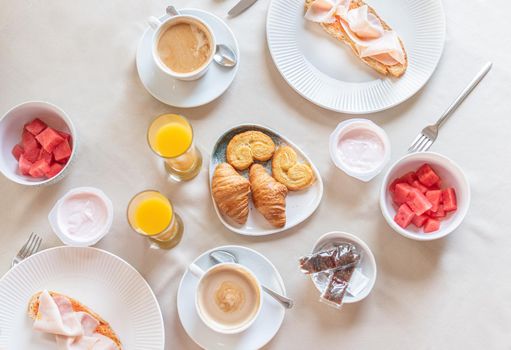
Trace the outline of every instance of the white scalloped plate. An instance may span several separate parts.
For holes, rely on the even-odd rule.
[[[311,160],[299,147],[276,131],[264,126],[253,124],[244,124],[233,127],[220,136],[215,145],[211,154],[209,169],[210,191],[215,210],[221,222],[229,229],[242,235],[261,236],[281,232],[291,228],[299,224],[304,221],[314,213],[321,201],[323,193],[323,184],[320,173]],[[296,151],[299,161],[307,163],[311,166],[315,176],[315,180],[313,184],[306,189],[299,191],[289,191],[286,200],[286,225],[281,228],[276,228],[270,225],[267,221],[256,209],[253,204],[252,200],[249,201],[249,214],[247,222],[243,225],[239,225],[229,218],[221,214],[212,196],[211,185],[213,174],[217,164],[225,161],[225,151],[228,143],[233,136],[237,134],[249,130],[258,130],[270,136],[277,146],[283,144],[290,146]],[[271,159],[269,161],[261,163],[271,175]],[[248,170],[239,173],[248,178]]]
[[[359,114],[370,113],[388,109],[405,101],[422,88],[432,75],[442,54],[445,38],[445,18],[442,5],[440,0],[371,0],[367,1],[401,37],[408,53],[409,65],[405,74],[400,78],[383,77],[356,57],[348,46],[332,38],[316,23],[304,20],[304,0],[272,0],[268,11],[267,22],[267,41],[274,62],[283,77],[292,88],[306,99],[324,108],[344,113]]]
[[[24,349],[37,350],[56,348],[54,337],[39,333],[32,330],[33,321],[28,318],[27,311],[28,301],[35,292],[45,289],[56,291],[77,299],[108,321],[120,339],[124,349],[164,350],[164,329],[162,315],[157,301],[150,287],[141,275],[130,265],[120,258],[106,251],[89,247],[56,247],[39,252],[8,271],[0,281],[0,349]]]

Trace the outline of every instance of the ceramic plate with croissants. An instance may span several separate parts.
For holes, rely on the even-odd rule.
[[[323,185],[319,172],[310,159],[294,143],[275,131],[261,125],[245,124],[230,129],[219,138],[213,149],[209,170],[211,194],[216,211],[222,223],[231,230],[240,234],[258,236],[280,232],[295,226],[308,218],[318,208],[323,192]]]

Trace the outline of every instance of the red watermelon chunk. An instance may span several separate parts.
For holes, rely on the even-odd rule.
[[[65,132],[61,131],[57,131],[59,135],[63,137],[66,140],[70,142],[71,136],[71,135]]]
[[[424,214],[419,216],[415,215],[412,220],[412,223],[418,228],[422,227],[429,218],[427,215]]]
[[[411,171],[400,177],[400,181],[408,183],[410,185],[412,185],[414,181],[418,179],[417,175],[415,172]]]
[[[42,132],[47,126],[44,122],[37,118],[25,125],[25,129],[33,135],[35,136]]]
[[[19,172],[23,175],[29,175],[29,171],[32,166],[33,163],[26,159],[24,155],[25,154],[21,154],[19,160],[18,166],[19,168]]]
[[[37,161],[42,159],[46,161],[48,163],[46,164],[51,164],[53,159],[53,158],[52,154],[47,152],[47,151],[42,148],[41,147],[38,157]]]
[[[440,221],[435,219],[430,218],[425,222],[423,230],[425,234],[426,233],[429,233],[437,231],[440,227]]]
[[[25,158],[31,162],[33,163],[34,162],[38,159],[40,151],[40,148],[36,147],[36,148],[25,149],[24,154]]]
[[[453,211],[457,210],[457,202],[455,190],[453,187],[442,190],[442,199],[444,210],[447,212]]]
[[[406,183],[400,183],[395,186],[394,199],[394,200],[398,205],[405,203],[409,200],[411,199],[411,193],[414,189],[414,188]]]
[[[19,160],[20,157],[24,152],[23,146],[16,144],[11,151],[13,155],[16,160]]]
[[[57,146],[64,141],[64,138],[58,134],[59,133],[50,127],[47,127],[46,129],[36,136],[36,139],[47,152],[52,153],[56,146]]]
[[[394,220],[397,224],[403,228],[406,228],[412,221],[415,215],[407,204],[402,204],[399,208],[394,218]]]
[[[425,195],[418,190],[414,188],[411,192],[411,196],[409,200],[405,202],[416,215],[421,215],[425,213],[427,211],[431,209],[432,205],[427,199]]]
[[[412,186],[417,189],[422,193],[426,193],[428,189],[427,187],[423,185],[417,180],[415,180],[414,182],[413,180]]]
[[[431,210],[433,212],[437,212],[439,205],[441,201],[442,195],[442,191],[438,190],[430,190],[425,193],[425,195],[428,200],[432,205]]]
[[[58,162],[65,160],[69,158],[71,154],[71,148],[68,141],[64,139],[64,141],[54,148],[53,153],[54,159]]]
[[[436,218],[436,219],[440,218],[444,218],[446,215],[446,213],[444,209],[443,204],[439,204],[439,205],[436,212],[430,211],[429,210],[428,215],[432,218]]]
[[[47,178],[52,178],[58,174],[64,167],[64,165],[57,163],[53,163],[45,174]]]
[[[389,191],[394,194],[395,190],[396,185],[403,182],[401,179],[402,178],[398,178],[394,180],[389,187]]]
[[[32,165],[29,171],[29,174],[33,177],[43,177],[50,170],[50,166],[45,160],[41,159],[42,160],[38,160],[34,163]]]
[[[39,147],[38,143],[35,137],[29,132],[25,130],[23,130],[22,137],[22,145],[25,151],[26,152],[35,149]]]
[[[438,175],[434,172],[430,165],[426,164],[423,164],[417,171],[417,175],[420,182],[424,185],[428,187],[432,186],[437,183],[440,179]]]

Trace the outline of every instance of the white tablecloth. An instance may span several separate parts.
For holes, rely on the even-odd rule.
[[[61,182],[51,187],[26,188],[0,178],[0,273],[7,272],[12,257],[33,230],[43,235],[45,248],[62,244],[50,230],[46,215],[57,199],[71,188],[87,185],[101,188],[112,198],[116,213],[111,233],[96,246],[121,256],[141,272],[156,293],[163,312],[168,350],[197,348],[181,327],[176,310],[176,293],[179,280],[188,263],[201,252],[221,244],[241,244],[255,249],[267,256],[281,272],[289,294],[297,300],[295,308],[287,312],[282,328],[266,349],[314,349],[325,348],[362,349],[494,349],[511,347],[509,332],[511,322],[510,233],[505,224],[511,208],[511,142],[510,63],[511,50],[507,20],[511,7],[505,0],[450,0],[444,2],[447,20],[447,42],[439,67],[426,87],[407,102],[388,111],[367,116],[387,130],[393,146],[392,161],[402,156],[413,138],[426,122],[433,122],[487,59],[495,63],[493,70],[444,127],[433,149],[453,158],[466,172],[472,185],[472,203],[468,215],[457,231],[447,238],[425,244],[409,240],[390,230],[379,211],[378,192],[382,176],[367,184],[356,181],[332,167],[327,149],[328,135],[340,121],[351,117],[322,109],[301,98],[284,81],[273,64],[266,45],[265,18],[269,0],[261,0],[241,16],[227,20],[239,40],[242,63],[234,83],[222,97],[206,106],[188,110],[175,109],[159,102],[143,89],[135,68],[135,51],[149,15],[162,14],[167,1],[39,0],[0,0],[0,113],[25,100],[48,100],[63,108],[74,119],[80,138],[79,154],[70,174]],[[146,143],[145,134],[150,119],[164,112],[179,112],[191,118],[201,148],[206,156],[220,133],[237,122],[265,123],[293,139],[317,164],[325,183],[325,193],[319,209],[308,221],[285,233],[261,238],[246,238],[230,232],[217,219],[209,195],[206,170],[188,184],[169,183]],[[317,302],[318,294],[311,282],[298,271],[296,257],[308,252],[318,236],[333,229],[351,232],[365,240],[373,250],[380,271],[373,293],[361,303],[347,306],[340,312]],[[184,239],[177,248],[169,251],[149,250],[146,240],[130,231],[125,216],[126,205],[133,194],[147,188],[158,188],[173,200],[186,225]],[[224,17],[235,0],[176,0],[173,5],[202,8]]]

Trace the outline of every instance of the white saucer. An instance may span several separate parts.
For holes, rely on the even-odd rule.
[[[217,42],[228,46],[235,51],[238,59],[238,64],[232,68],[221,67],[213,61],[206,74],[200,79],[193,81],[183,81],[172,78],[160,71],[156,66],[153,60],[151,50],[153,30],[150,26],[144,33],[137,48],[136,64],[140,79],[145,87],[152,96],[164,103],[172,106],[186,108],[196,107],[209,103],[223,94],[233,81],[238,69],[240,62],[240,55],[237,41],[233,33],[224,21],[212,14],[201,10],[191,8],[179,10],[184,14],[193,15],[202,19],[211,27],[215,35]],[[160,21],[168,17],[166,16],[161,16]]]
[[[238,334],[228,335],[217,333],[206,326],[199,317],[195,308],[195,290],[198,280],[187,270],[182,277],[177,294],[177,302],[178,312],[182,325],[189,336],[201,347],[210,350],[219,349],[240,350],[259,349],[269,342],[278,331],[284,319],[285,310],[279,303],[265,293],[263,306],[258,317],[250,328]],[[285,295],[285,288],[281,276],[275,267],[266,257],[251,249],[239,246],[221,246],[208,251],[199,256],[193,263],[205,270],[214,264],[209,257],[210,251],[221,249],[230,251],[238,257],[239,262],[250,269],[265,286]]]

